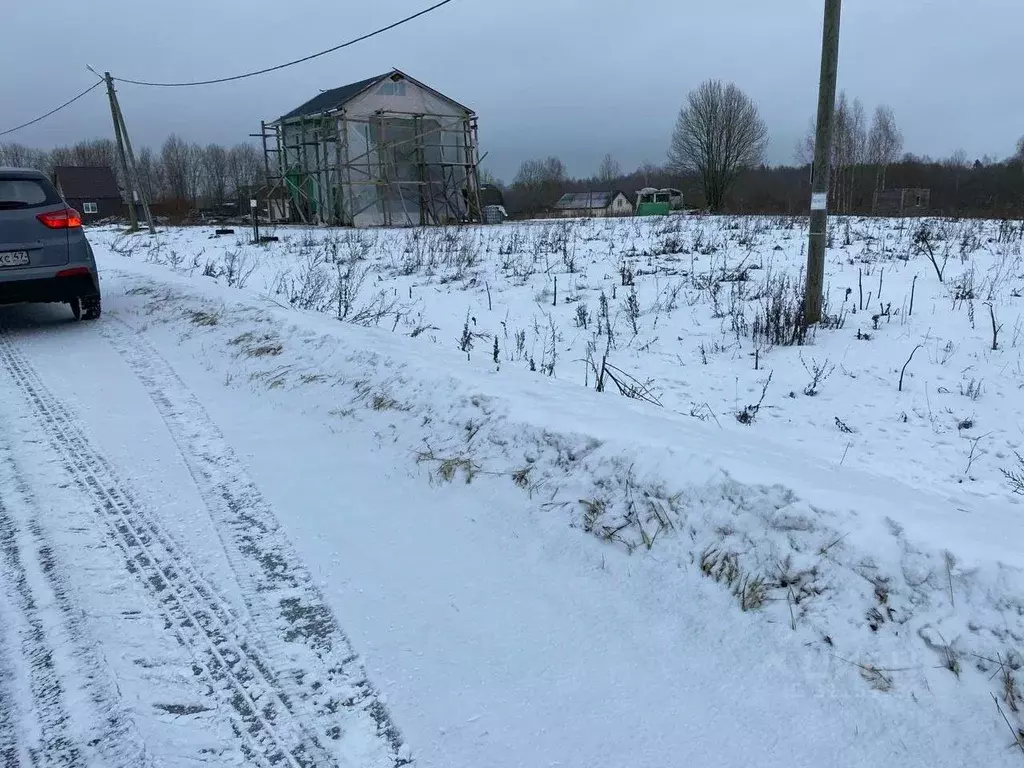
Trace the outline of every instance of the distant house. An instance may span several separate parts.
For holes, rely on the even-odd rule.
[[[501,188],[492,184],[481,184],[479,188],[480,205],[484,207],[489,206],[505,206],[504,196]]]
[[[873,214],[880,216],[915,216],[926,215],[930,208],[930,189],[924,188],[899,188],[901,189],[881,190],[875,192],[873,203]]]
[[[622,191],[602,191],[600,192],[571,192],[565,194],[554,204],[553,209],[556,215],[564,217],[593,217],[624,216],[632,214],[634,208],[628,197]]]
[[[108,217],[125,215],[125,205],[113,171],[109,166],[57,166],[53,172],[53,181],[58,190],[67,203],[81,213],[83,222],[87,223]]]

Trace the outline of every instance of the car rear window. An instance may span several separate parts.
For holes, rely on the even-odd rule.
[[[0,209],[13,209],[35,207],[53,204],[60,201],[55,189],[45,180],[29,178],[5,178],[0,175]]]

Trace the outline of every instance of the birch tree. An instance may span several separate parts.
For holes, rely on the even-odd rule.
[[[885,188],[885,180],[887,168],[899,158],[902,151],[904,142],[903,135],[897,125],[893,111],[888,105],[881,105],[875,109],[868,141],[868,152],[869,162],[876,167],[876,189],[881,190]]]

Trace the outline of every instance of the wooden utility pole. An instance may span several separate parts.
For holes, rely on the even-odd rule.
[[[841,7],[841,0],[825,0],[821,65],[814,158],[813,162],[811,206],[804,306],[804,323],[808,325],[820,322],[822,312],[825,256],[827,238],[829,178],[837,80]]]
[[[138,228],[135,208],[136,196],[142,205],[150,234],[155,234],[156,230],[148,202],[139,183],[136,163],[129,136],[110,73],[105,71],[104,75],[107,85],[118,146],[122,161],[125,167],[127,189],[129,197],[129,215],[133,230]]]
[[[107,88],[116,142],[116,146],[122,174],[128,198],[128,209],[130,226],[129,231],[134,232],[138,230],[138,224],[134,201],[134,188],[131,175],[126,157],[122,134],[117,110],[115,93],[111,76],[108,71],[104,76]]]

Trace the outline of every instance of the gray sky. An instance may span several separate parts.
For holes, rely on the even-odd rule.
[[[485,165],[510,182],[521,159],[548,154],[560,155],[573,175],[591,175],[605,152],[612,152],[626,170],[646,160],[662,163],[675,117],[688,91],[708,77],[734,81],[757,102],[772,134],[768,162],[791,162],[795,140],[805,131],[816,104],[823,0],[649,0],[615,3],[605,0],[457,0],[434,13],[377,38],[305,64],[245,81],[187,89],[120,88],[122,107],[135,146],[159,145],[171,131],[198,142],[235,143],[255,131],[261,118],[272,119],[325,89],[397,67],[478,111],[483,151],[490,152]],[[136,79],[183,80],[228,76],[305,55],[384,25],[430,4],[430,0],[381,0],[373,4],[334,0],[187,0],[154,4],[124,0],[53,0],[42,16],[34,4],[4,0],[0,57],[0,130],[37,116],[86,87],[92,78],[85,65]],[[1024,6],[1022,0],[845,0],[839,86],[862,99],[869,114],[879,102],[891,105],[906,136],[906,150],[941,158],[962,147],[970,157],[1009,155],[1024,130],[1020,43]],[[3,138],[43,148],[112,132],[106,99],[100,89],[44,122]]]

